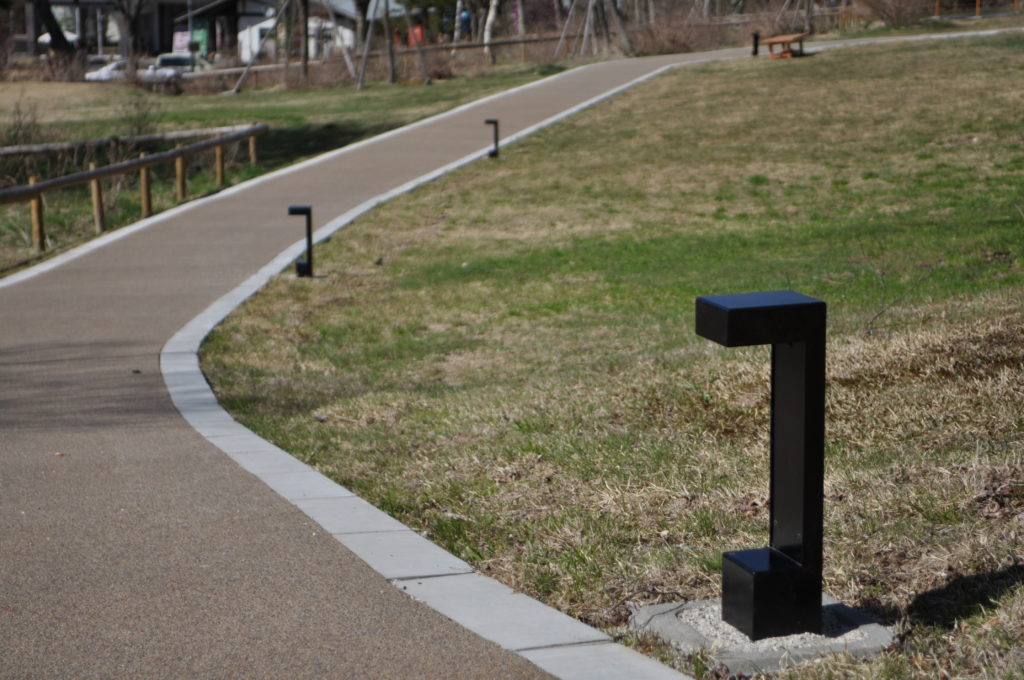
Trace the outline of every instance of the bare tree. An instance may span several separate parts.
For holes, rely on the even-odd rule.
[[[461,40],[462,36],[461,34],[462,20],[461,16],[464,8],[463,0],[457,0],[454,12],[455,12],[455,20],[454,22],[452,42],[457,43]],[[454,47],[452,53],[456,53]]]
[[[612,16],[621,45],[623,52],[627,55],[633,54],[633,46],[628,33],[625,28],[622,13],[614,0],[606,0],[608,11]]]
[[[128,58],[145,51],[141,21],[144,12],[154,0],[114,0],[115,10],[115,18],[121,38],[120,43],[121,56]]]
[[[394,84],[396,81],[396,72],[394,48],[395,36],[391,34],[390,14],[391,10],[389,0],[384,0],[384,10],[383,19],[388,71],[387,80],[388,84]]]
[[[365,40],[368,29],[367,16],[368,16],[371,0],[355,0],[355,4],[357,12],[356,23],[356,49],[362,46]]]
[[[492,41],[494,25],[497,17],[499,0],[490,0],[489,6],[483,32],[484,51],[490,58],[491,64],[495,63],[495,56],[490,46]]]
[[[61,27],[55,17],[51,5],[50,0],[35,0],[35,7],[44,26],[49,34],[50,40],[50,49],[56,53],[71,57],[75,53],[75,48],[67,39]]]

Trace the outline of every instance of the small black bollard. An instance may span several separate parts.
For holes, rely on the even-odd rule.
[[[305,205],[294,205],[288,207],[288,215],[304,215],[306,219],[305,221],[306,231],[306,261],[296,261],[296,273],[297,277],[313,277],[313,255],[311,206]]]
[[[752,35],[752,56],[758,56],[759,48],[760,36],[759,32],[754,32]]]
[[[489,157],[493,158],[497,158],[499,154],[499,123],[498,119],[486,119],[484,124],[493,125],[493,148],[489,153]]]
[[[770,547],[723,553],[722,570],[722,618],[754,640],[799,633],[821,633],[822,620],[822,575],[826,302],[788,290],[743,294],[700,297],[696,300],[696,334],[728,347],[771,344]]]

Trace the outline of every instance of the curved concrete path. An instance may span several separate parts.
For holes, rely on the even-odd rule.
[[[486,154],[490,130],[481,121],[498,117],[506,140],[673,65],[742,57],[747,49],[618,61],[579,68],[316,159],[151,218],[0,282],[0,678],[244,677],[251,678],[543,678],[671,678],[677,673],[610,641],[605,635],[474,573],[464,564],[236,424],[216,405],[199,371],[194,351],[207,331],[299,252],[297,219],[284,216],[288,204],[311,203],[325,236],[384,198]]]
[[[542,678],[546,667],[562,677],[678,677],[671,670],[609,641],[605,635],[478,575],[355,497],[239,427],[214,404],[198,372],[194,351],[205,332],[240,299],[287,263],[288,255],[266,264],[298,239],[302,222],[285,214],[288,204],[310,203],[318,220],[366,209],[390,191],[431,178],[441,169],[485,154],[491,134],[483,119],[497,117],[506,138],[670,64],[711,58],[702,54],[614,62],[576,69],[186,205],[105,237],[74,254],[0,281],[0,666],[2,677]],[[343,536],[383,572],[372,569],[334,536]],[[230,290],[234,296],[203,312]],[[412,598],[433,602],[441,613]]]

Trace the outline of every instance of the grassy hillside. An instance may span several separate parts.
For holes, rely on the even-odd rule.
[[[866,608],[899,630],[899,644],[872,662],[838,659],[793,670],[791,678],[1019,677],[1024,671],[1024,271],[1024,141],[1021,116],[1024,38],[1014,37],[831,52],[792,62],[753,60],[677,70],[504,150],[499,161],[475,164],[372,212],[320,248],[317,257],[326,279],[311,281],[281,276],[214,332],[204,349],[204,368],[222,401],[242,422],[491,575],[692,672],[705,672],[705,659],[672,657],[672,651],[621,631],[631,604],[716,597],[722,551],[766,545],[768,349],[725,350],[693,335],[693,301],[697,295],[791,288],[829,302],[825,588],[849,604]]]

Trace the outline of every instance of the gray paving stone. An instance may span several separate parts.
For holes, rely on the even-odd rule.
[[[415,598],[427,604],[477,634],[511,650],[522,650],[549,646],[609,641],[608,636],[525,595],[516,592],[494,580],[477,574],[461,575],[423,579],[397,580],[396,584]]]
[[[298,501],[313,499],[327,499],[352,496],[351,492],[314,470],[310,469],[301,472],[271,473],[260,475],[260,479],[283,497],[301,506]]]
[[[522,655],[546,671],[563,680],[691,680],[693,679],[631,649],[615,643],[598,643],[534,649],[522,651]]]
[[[300,500],[295,503],[306,514],[323,526],[325,530],[338,538],[341,534],[408,531],[408,528],[387,514],[364,500],[348,492],[348,497],[322,498]]]
[[[473,567],[411,530],[371,533],[335,534],[339,541],[386,578],[393,580],[423,577],[444,576],[473,572]]]
[[[228,438],[239,434],[240,429],[245,429],[225,412],[218,413],[215,409],[198,407],[190,410],[186,417],[186,421],[213,443],[216,438]]]
[[[268,442],[239,424],[235,423],[234,430],[225,424],[217,428],[216,433],[209,434],[204,432],[209,440],[219,448],[230,455],[237,453],[268,451],[276,451],[284,455],[288,455]]]
[[[280,450],[273,447],[262,451],[248,451],[229,454],[242,468],[255,475],[259,476],[276,473],[303,472],[311,470],[308,466]]]

